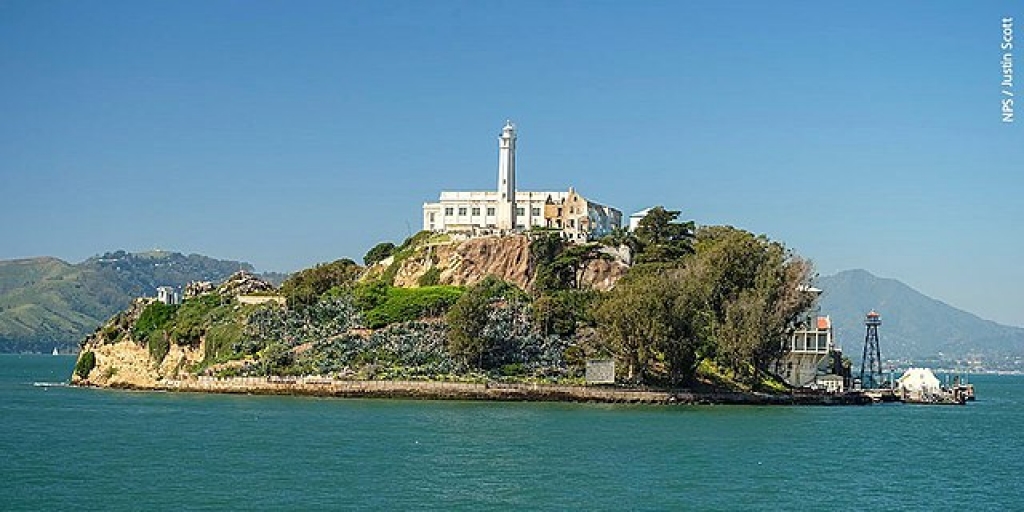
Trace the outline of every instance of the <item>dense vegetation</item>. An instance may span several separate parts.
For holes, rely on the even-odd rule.
[[[656,210],[659,214],[644,218],[636,234],[641,250],[637,264],[617,287],[604,297],[594,313],[602,338],[613,347],[619,359],[624,362],[627,380],[637,383],[664,382],[671,384],[692,384],[701,361],[710,360],[727,369],[740,381],[757,384],[768,369],[769,363],[781,355],[783,341],[795,326],[797,320],[812,304],[814,296],[801,290],[810,284],[811,268],[808,262],[792,254],[781,244],[736,228],[713,226],[692,231],[689,223],[676,224],[672,222],[679,213]],[[657,224],[665,222],[679,227],[667,229]]]
[[[530,232],[531,288],[524,290],[491,276],[467,288],[438,285],[441,273],[433,266],[421,275],[419,288],[399,288],[392,285],[399,263],[438,238],[430,232],[417,233],[398,246],[381,242],[363,260],[370,265],[391,256],[393,263],[367,274],[364,268],[347,259],[319,265],[290,276],[279,289],[289,304],[241,305],[229,295],[208,292],[176,306],[149,304],[130,328],[132,339],[148,347],[151,359],[159,364],[173,346],[204,347],[203,362],[191,370],[222,375],[282,375],[323,374],[363,378],[488,379],[579,379],[589,358],[615,358],[622,381],[642,385],[693,385],[707,372],[728,373],[731,379],[749,386],[761,384],[770,363],[781,354],[783,340],[814,297],[800,290],[809,283],[810,265],[775,242],[732,227],[697,227],[691,222],[678,222],[679,212],[654,208],[634,233],[618,230],[599,243],[569,244],[556,232],[541,230]],[[583,272],[593,260],[613,258],[606,246],[630,248],[635,264],[611,292],[597,292],[582,285]],[[123,332],[102,332],[110,342],[125,337]]]

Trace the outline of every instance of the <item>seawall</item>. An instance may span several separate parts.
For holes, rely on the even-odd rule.
[[[194,379],[176,380],[162,380],[151,386],[121,385],[116,387],[123,389],[236,394],[295,395],[352,398],[395,398],[418,399],[510,401],[536,401],[600,403],[683,405],[706,404],[771,405],[864,405],[872,403],[870,398],[858,393],[835,394],[815,393],[776,394],[728,392],[700,392],[681,390],[654,390],[616,387],[531,384],[444,382],[440,381],[341,380],[318,377],[237,377],[229,378],[199,377]]]

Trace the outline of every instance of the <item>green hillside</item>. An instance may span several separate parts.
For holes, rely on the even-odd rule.
[[[126,308],[136,296],[154,296],[157,286],[174,286],[180,290],[188,281],[201,280],[219,282],[240,269],[252,271],[251,265],[237,261],[219,260],[199,255],[187,255],[171,252],[128,253],[124,251],[116,251],[91,258],[78,264],[71,264],[51,257],[0,261],[0,352],[49,352],[55,345],[62,351],[72,350],[82,338],[115,313]]]

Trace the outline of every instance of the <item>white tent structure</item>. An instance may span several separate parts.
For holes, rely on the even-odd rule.
[[[897,381],[896,388],[897,394],[906,399],[907,398],[915,400],[926,400],[942,393],[941,385],[939,379],[934,375],[930,369],[924,368],[909,368]]]

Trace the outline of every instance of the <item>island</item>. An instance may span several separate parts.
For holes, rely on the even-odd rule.
[[[795,388],[777,375],[778,361],[787,353],[790,337],[807,319],[817,297],[811,290],[812,265],[777,241],[730,226],[702,226],[679,220],[680,211],[650,208],[634,230],[616,229],[595,240],[571,241],[560,230],[535,227],[514,233],[466,235],[424,230],[398,245],[384,241],[368,251],[361,265],[347,258],[296,272],[278,288],[243,270],[217,285],[205,282],[189,284],[180,300],[172,290],[162,290],[158,297],[140,298],[84,339],[71,380],[74,385],[145,390],[333,396],[508,400],[544,400],[628,403],[861,404],[871,402],[861,394]],[[603,380],[588,379],[588,368],[603,368]]]

